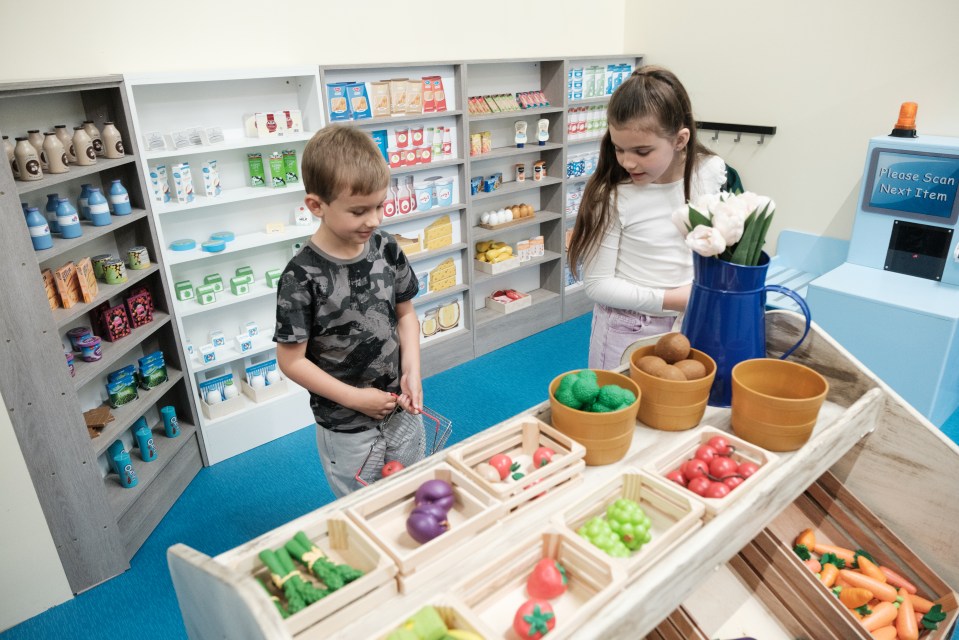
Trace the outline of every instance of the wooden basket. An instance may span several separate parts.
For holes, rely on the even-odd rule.
[[[779,457],[726,432],[708,425],[702,425],[689,440],[669,453],[656,460],[644,468],[655,475],[661,477],[677,468],[686,460],[692,457],[699,446],[706,444],[709,439],[716,435],[724,436],[735,449],[731,457],[738,462],[751,461],[760,467],[756,472],[723,498],[709,498],[698,496],[679,484],[673,483],[680,491],[689,496],[694,496],[705,504],[705,520],[709,520],[730,504],[746,495],[751,494]]]
[[[757,546],[779,566],[794,573],[794,580],[805,599],[823,600],[830,606],[831,614],[849,623],[851,631],[843,637],[867,639],[871,637],[856,619],[806,567],[792,549],[795,537],[805,528],[813,528],[817,541],[854,550],[864,549],[882,566],[887,566],[914,584],[920,596],[941,605],[946,617],[935,630],[921,635],[922,640],[937,640],[946,638],[959,613],[959,603],[956,592],[874,514],[842,485],[835,476],[827,472],[779,515],[756,540]]]
[[[212,405],[203,400],[199,402],[202,411],[206,418],[212,420],[218,419],[238,411],[244,408],[246,402],[238,395]]]
[[[231,552],[226,560],[230,568],[240,573],[257,577],[275,595],[282,596],[282,590],[271,583],[269,572],[257,556],[261,550],[281,548],[299,529],[336,564],[347,564],[363,571],[364,575],[283,621],[283,625],[294,635],[322,622],[324,629],[333,630],[345,626],[364,611],[374,609],[397,594],[396,564],[362,532],[354,522],[338,514],[313,518],[306,516],[291,524],[300,526],[278,529],[244,545],[239,552]],[[294,561],[304,580],[317,583],[304,567]]]
[[[704,504],[689,492],[671,482],[642,471],[628,469],[596,492],[554,517],[554,524],[589,553],[622,568],[630,578],[636,575],[703,525]],[[607,506],[618,498],[627,498],[637,502],[652,522],[651,531],[652,539],[628,558],[615,558],[609,556],[576,533],[579,528],[590,518],[604,514]]]
[[[475,615],[463,603],[452,597],[447,596],[440,598],[435,598],[423,604],[433,606],[437,611],[448,629],[462,630],[470,632],[484,638],[493,637],[484,631],[482,623],[478,621]],[[385,640],[391,632],[401,626],[410,615],[414,614],[417,610],[411,610],[407,616],[393,621],[371,637],[379,640]]]
[[[487,274],[496,275],[519,267],[521,263],[518,257],[515,256],[508,259],[495,263],[491,263],[474,259],[474,268],[477,270]]]
[[[347,513],[399,566],[399,587],[404,593],[429,579],[430,573],[449,569],[449,558],[478,533],[496,522],[506,511],[505,505],[478,487],[460,471],[443,462],[417,473],[412,473],[406,477],[401,476],[372,492],[368,498],[347,509]],[[453,488],[455,502],[448,514],[450,529],[434,539],[422,544],[415,541],[406,531],[406,520],[414,505],[414,494],[421,484],[431,479],[440,479],[450,483]]]
[[[561,491],[568,479],[581,475],[586,463],[582,462],[586,451],[582,445],[543,422],[531,416],[525,416],[494,429],[485,430],[478,438],[463,446],[450,450],[447,457],[448,462],[462,470],[464,474],[483,489],[505,504],[511,510],[539,497],[545,492]],[[521,465],[521,472],[525,474],[521,480],[517,481],[508,476],[505,481],[490,482],[473,469],[478,464],[487,462],[492,456],[503,453]],[[538,447],[548,447],[554,450],[555,454],[551,462],[539,469],[532,466],[532,455]]]
[[[259,388],[255,388],[250,385],[244,380],[240,379],[242,393],[255,402],[263,402],[281,395],[287,392],[288,388],[286,379],[279,380],[270,385]]]
[[[617,593],[625,578],[622,572],[610,563],[588,553],[579,545],[572,542],[568,534],[557,531],[547,530],[521,542],[481,571],[471,576],[452,589],[453,594],[461,599],[487,631],[481,635],[485,638],[516,638],[511,628],[515,612],[528,598],[526,581],[536,564],[543,558],[553,558],[565,568],[568,580],[566,593],[549,601],[556,615],[557,624],[546,637],[552,640],[567,638],[579,628],[588,623],[591,616]]]

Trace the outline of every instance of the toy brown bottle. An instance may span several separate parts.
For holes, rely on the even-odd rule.
[[[2,136],[4,147],[6,151],[8,161],[10,165],[15,178],[19,178],[19,169],[16,162],[14,146],[10,141],[8,136]]]
[[[49,173],[54,174],[59,174],[69,172],[67,154],[60,140],[54,132],[46,132],[44,139],[43,148],[48,161]]]
[[[39,155],[36,150],[26,137],[16,137],[17,143],[15,147],[15,157],[21,180],[28,181],[33,181],[42,179],[43,175]]]
[[[103,143],[100,131],[92,120],[85,120],[83,124],[84,129],[91,139],[97,157],[103,157],[104,155]]]
[[[28,130],[28,140],[35,148],[40,159],[42,171],[48,171],[48,163],[42,148],[44,136],[40,132],[39,130]]]
[[[95,164],[96,162],[96,154],[91,139],[82,126],[74,126],[73,147],[77,160],[77,164],[85,166]]]
[[[121,135],[119,131],[115,126],[113,122],[105,122],[102,134],[102,138],[104,150],[104,156],[111,159],[122,158],[126,155]]]
[[[72,136],[66,125],[55,125],[54,131],[61,142],[67,155],[68,161],[71,163],[77,163],[77,158],[74,150]]]

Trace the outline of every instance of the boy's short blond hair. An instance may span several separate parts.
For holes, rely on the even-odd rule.
[[[344,191],[351,195],[368,195],[388,187],[391,172],[379,149],[370,136],[357,128],[341,125],[331,125],[320,130],[311,138],[304,149],[301,167],[305,190],[309,194],[314,194],[326,203],[330,203]]]

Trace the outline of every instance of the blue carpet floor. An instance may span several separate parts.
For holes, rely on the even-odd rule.
[[[330,502],[333,498],[325,483],[318,458],[313,428],[307,428],[211,467],[202,469],[132,560],[129,571],[1,634],[0,640],[74,640],[96,639],[177,640],[186,636],[166,562],[166,549],[179,541],[213,557]],[[451,419],[454,428],[451,444],[516,414],[545,399],[548,384],[558,373],[586,366],[590,315],[586,315],[424,380],[425,405]],[[959,442],[959,410],[941,428]]]

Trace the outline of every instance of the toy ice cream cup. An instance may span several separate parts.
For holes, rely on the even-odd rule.
[[[432,185],[425,183],[417,183],[415,186],[415,195],[417,202],[417,211],[424,211],[428,210],[432,207],[433,193]]]
[[[79,353],[81,352],[80,342],[93,335],[91,329],[88,327],[76,327],[67,331],[67,336],[71,344],[73,351]]]
[[[90,335],[77,343],[80,348],[81,358],[86,362],[94,362],[100,360],[102,356],[101,345],[101,339],[96,336]]]

